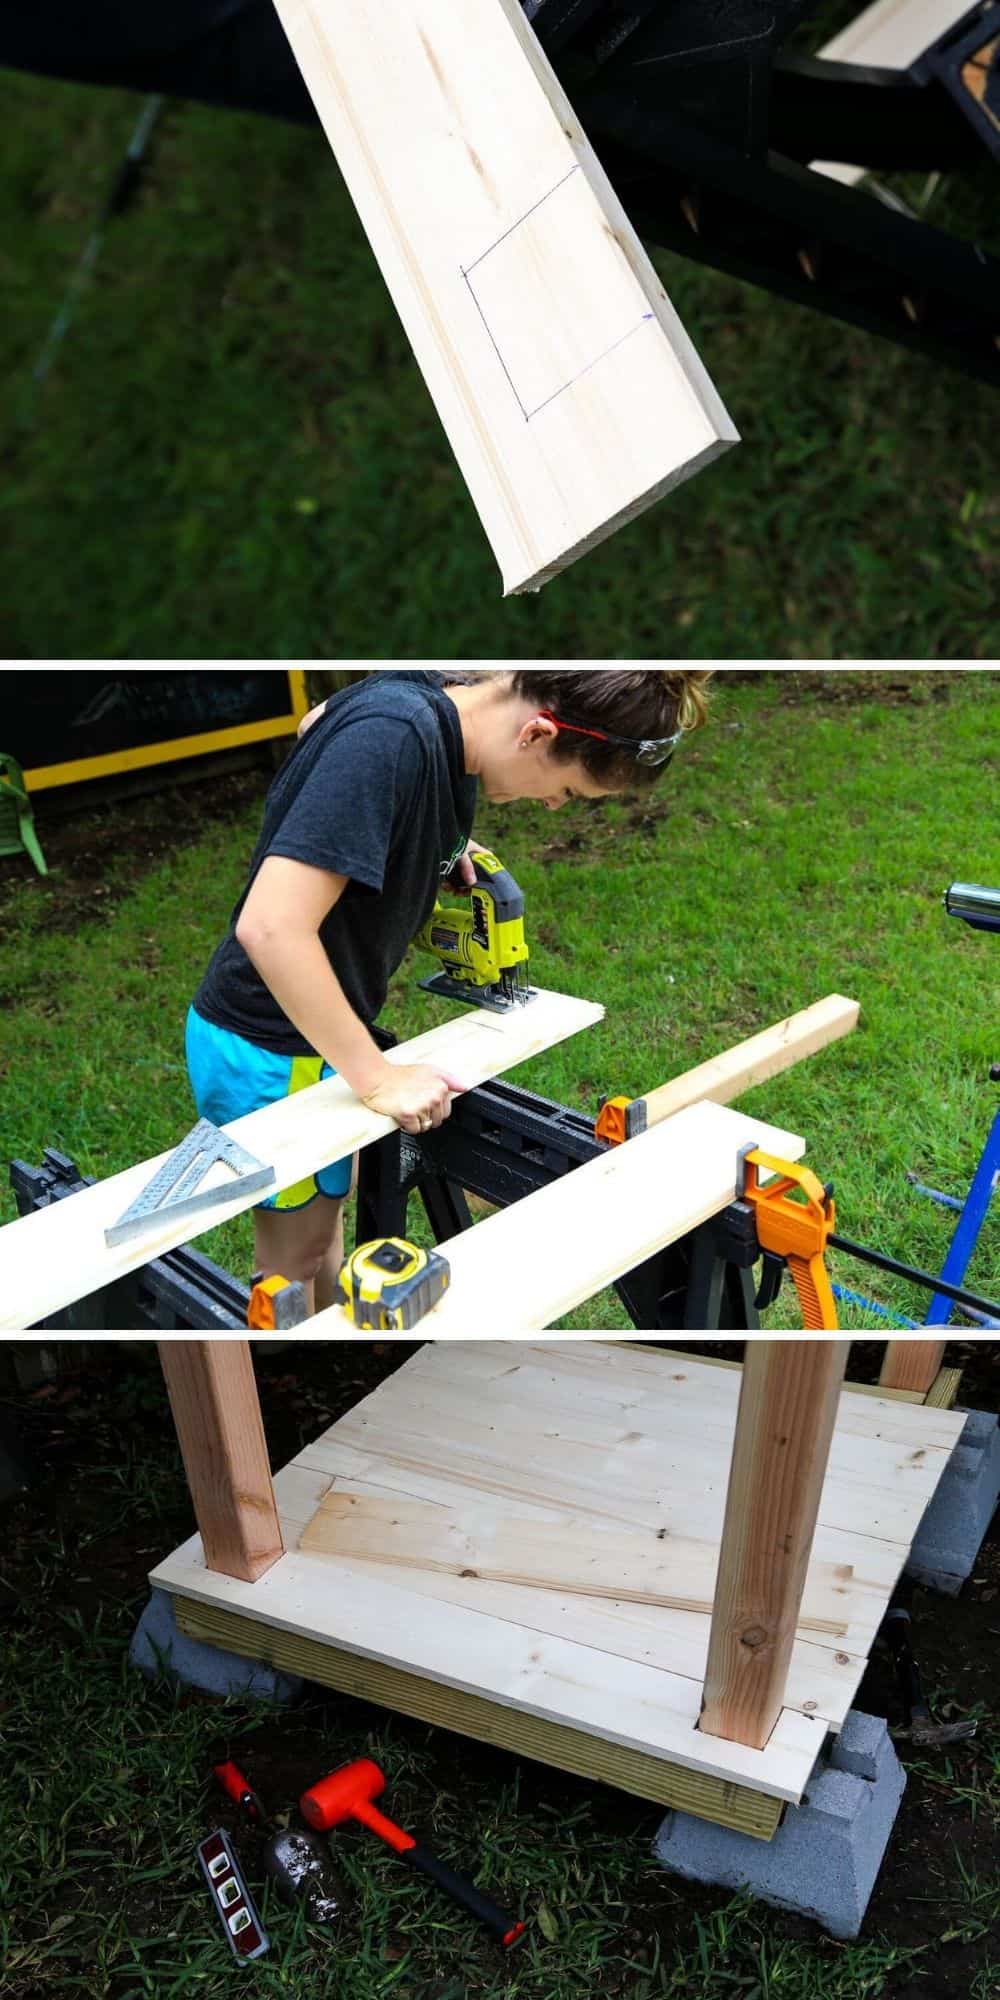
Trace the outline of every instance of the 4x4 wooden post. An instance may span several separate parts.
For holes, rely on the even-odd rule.
[[[926,1341],[914,1342],[892,1341],[887,1344],[886,1354],[880,1378],[880,1387],[926,1393],[931,1389],[941,1369],[946,1343]]]
[[[748,1342],[736,1427],[709,1646],[700,1728],[703,1732],[760,1749],[767,1744],[784,1704],[786,1683],[848,1355],[849,1342],[768,1342]]]
[[[191,1342],[159,1341],[158,1347],[207,1568],[247,1581],[257,1581],[284,1553],[249,1342],[200,1340]]]

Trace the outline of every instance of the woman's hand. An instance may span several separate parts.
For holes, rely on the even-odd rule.
[[[429,1065],[389,1065],[390,1075],[362,1100],[370,1110],[390,1118],[410,1135],[417,1135],[439,1127],[450,1114],[452,1096],[462,1093],[465,1087],[454,1075]]]
[[[473,856],[477,854],[491,851],[480,843],[470,839],[464,854],[457,864],[456,872],[465,885],[471,887],[475,885],[477,879],[473,860]]]

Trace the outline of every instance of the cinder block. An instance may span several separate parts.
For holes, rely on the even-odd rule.
[[[950,1595],[957,1595],[972,1571],[1000,1498],[1000,1425],[995,1415],[975,1411],[968,1413],[965,1429],[919,1527],[906,1573],[915,1581]]]
[[[859,1933],[907,1782],[883,1720],[851,1711],[827,1758],[819,1762],[799,1808],[790,1807],[770,1844],[676,1811],[666,1815],[653,1848],[663,1867],[684,1879],[749,1893],[773,1905],[812,1918],[834,1937],[853,1940]]]
[[[225,1696],[239,1696],[287,1705],[298,1699],[304,1684],[302,1678],[201,1642],[182,1633],[176,1625],[171,1594],[155,1586],[134,1634],[129,1653],[130,1663],[152,1679],[163,1671],[183,1685]]]

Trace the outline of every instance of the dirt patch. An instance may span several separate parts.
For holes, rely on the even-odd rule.
[[[256,798],[262,801],[274,772],[258,762],[247,768],[200,774],[190,766],[179,767],[178,774],[146,781],[153,788],[137,796],[109,791],[93,799],[85,786],[73,798],[67,793],[57,801],[43,793],[35,803],[36,825],[50,873],[39,878],[26,855],[0,858],[0,917],[26,883],[34,885],[38,904],[31,927],[39,931],[74,931],[87,922],[102,921],[163,859],[200,839],[209,826],[238,819]]]
[[[803,706],[837,708],[868,706],[874,702],[885,707],[922,707],[932,704],[946,704],[954,697],[956,676],[954,669],[928,670],[905,675],[876,670],[869,672],[829,669],[801,670],[789,669],[778,675],[771,674],[771,684],[779,705],[787,707]]]

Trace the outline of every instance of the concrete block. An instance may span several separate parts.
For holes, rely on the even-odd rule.
[[[968,1412],[965,1429],[920,1525],[907,1568],[907,1575],[924,1586],[956,1596],[972,1571],[1000,1498],[1000,1423],[990,1412]]]
[[[154,1588],[131,1641],[129,1662],[151,1679],[164,1672],[183,1685],[225,1696],[237,1696],[287,1705],[299,1698],[304,1683],[301,1677],[284,1673],[267,1665],[201,1642],[182,1633],[176,1625],[172,1597],[162,1589]]]
[[[668,1813],[657,1835],[653,1851],[663,1866],[684,1879],[749,1893],[773,1905],[811,1918],[837,1939],[858,1937],[905,1788],[906,1779],[883,1720],[851,1711],[827,1758],[820,1760],[799,1807],[790,1807],[770,1844],[679,1812]]]

